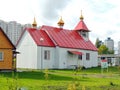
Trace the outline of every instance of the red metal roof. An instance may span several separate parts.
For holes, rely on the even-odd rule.
[[[83,55],[83,53],[78,51],[67,51],[73,54],[79,55]]]
[[[52,40],[49,38],[49,36],[46,34],[46,32],[42,30],[38,30],[34,28],[28,28],[26,29],[30,34],[31,35],[35,42],[38,46],[48,46],[48,47],[55,47],[54,43],[52,42]],[[43,38],[41,39],[41,38]],[[40,39],[41,39],[41,40]],[[42,40],[43,39],[43,40]]]
[[[92,43],[90,40],[86,41],[82,38],[82,37],[77,31],[73,30],[67,30],[59,28],[48,26],[43,26],[42,25],[41,30],[45,30],[45,31],[49,36],[52,40],[53,42],[54,40],[54,44],[60,47],[69,48],[75,48],[88,50],[92,50],[97,51],[97,49]]]
[[[89,32],[89,31],[86,25],[82,19],[77,25],[74,30],[80,30]]]
[[[81,49],[86,50],[90,50],[97,51],[97,48],[92,43],[90,40],[87,41],[83,39],[81,35],[75,30],[67,30],[62,28],[58,28],[49,26],[42,26],[41,29],[29,28],[26,29],[30,34],[35,42],[38,46],[44,46],[53,47],[57,46],[65,48]],[[43,41],[40,40],[42,37]]]

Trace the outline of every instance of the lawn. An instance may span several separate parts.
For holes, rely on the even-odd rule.
[[[101,68],[99,67],[95,68],[93,68],[81,70],[80,69],[74,70],[41,70],[43,71],[37,70],[32,70],[20,72],[15,72],[17,73],[11,72],[0,72],[0,90],[17,90],[14,88],[22,88],[21,90],[97,90],[120,90],[120,69],[117,68],[119,67],[109,67],[108,72],[104,69],[102,74],[101,72]],[[19,90],[21,89],[17,89]]]

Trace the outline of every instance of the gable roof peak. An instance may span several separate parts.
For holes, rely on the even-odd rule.
[[[2,32],[2,33],[11,45],[13,50],[17,48],[15,46],[7,35],[0,26],[0,32]],[[0,40],[0,42],[1,42],[1,41]]]

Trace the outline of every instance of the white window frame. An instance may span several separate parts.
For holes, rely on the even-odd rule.
[[[86,53],[86,60],[90,60],[90,53]]]
[[[44,59],[46,60],[50,60],[50,50],[44,50]]]
[[[82,60],[82,55],[78,55],[78,60]]]
[[[3,61],[4,54],[2,53],[4,52],[0,52],[0,57],[1,55],[0,60],[1,61]]]

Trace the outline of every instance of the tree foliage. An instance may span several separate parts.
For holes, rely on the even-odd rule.
[[[101,45],[101,40],[100,42],[99,38],[97,38],[95,44],[95,45],[98,49]]]
[[[114,50],[109,50],[107,46],[105,45],[101,45],[98,49],[98,54],[114,54]]]
[[[114,50],[108,50],[108,54],[114,54]]]
[[[108,47],[107,49],[106,45],[101,45],[98,49],[98,54],[108,54]]]

